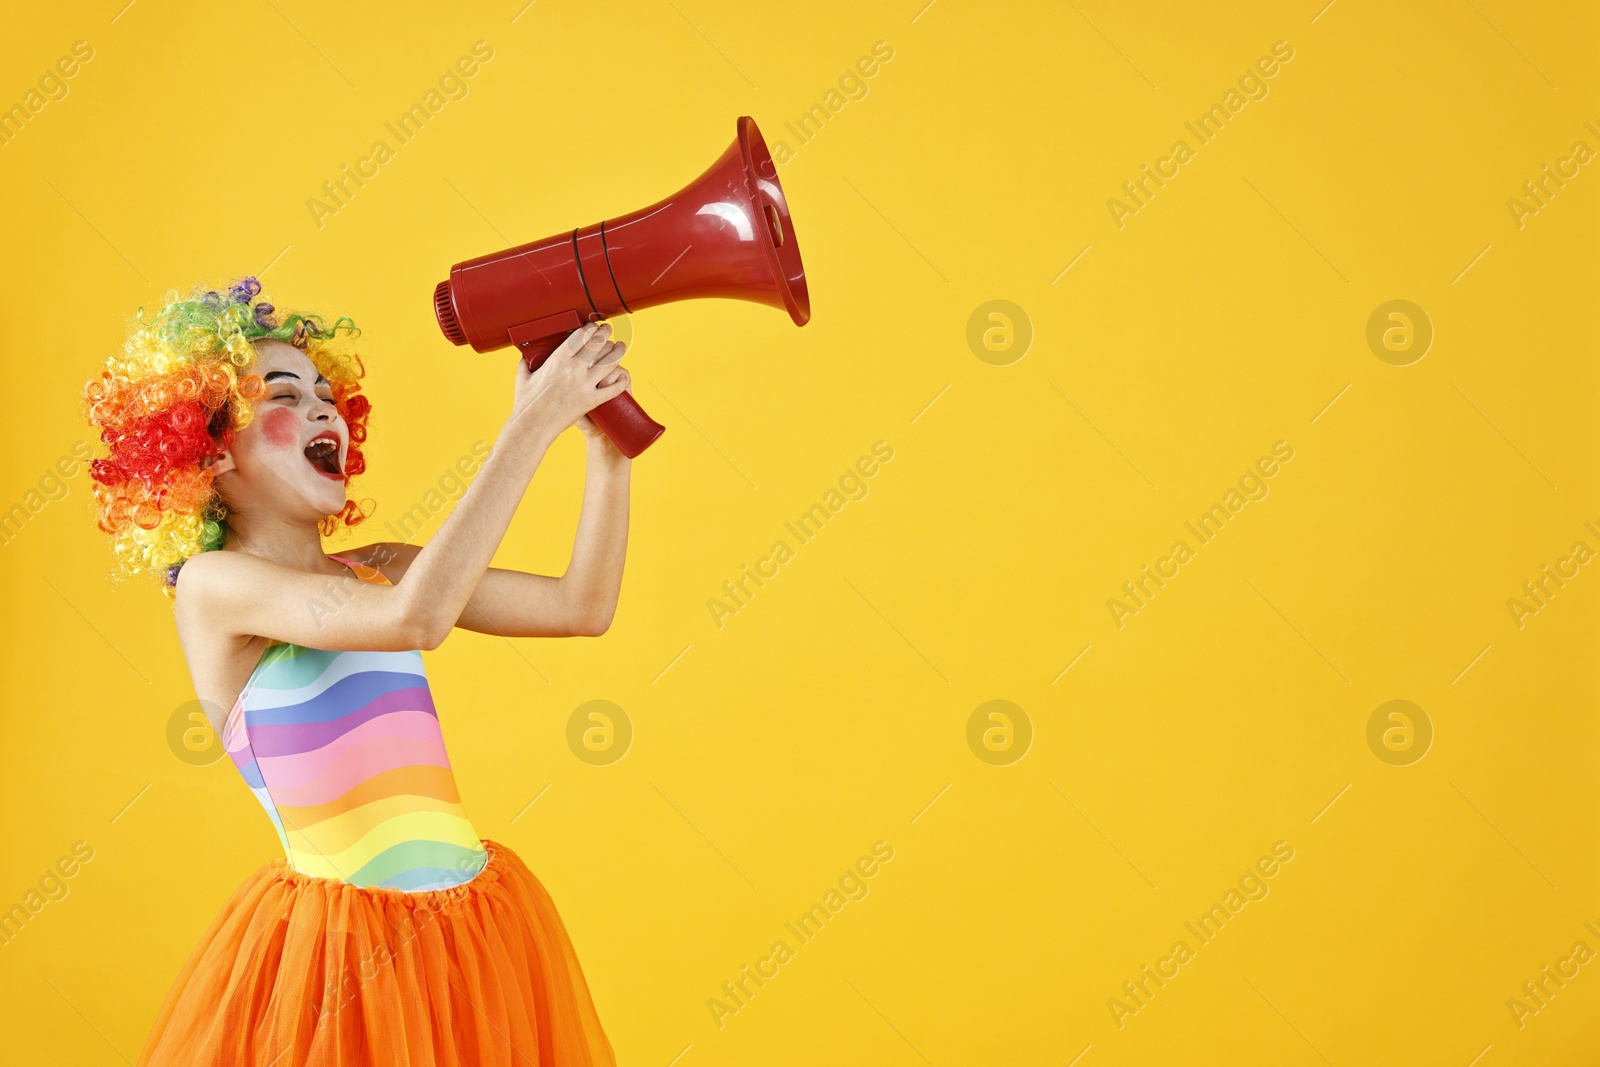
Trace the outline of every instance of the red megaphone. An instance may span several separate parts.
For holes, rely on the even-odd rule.
[[[633,213],[456,264],[434,292],[434,310],[446,339],[485,352],[515,344],[535,370],[570,332],[590,322],[664,303],[702,297],[743,299],[786,309],[797,326],[809,321],[809,297],[792,219],[771,156],[752,117],[738,118],[736,140],[699,178],[672,196]],[[639,454],[665,431],[625,392],[588,412],[594,423],[630,458]]]

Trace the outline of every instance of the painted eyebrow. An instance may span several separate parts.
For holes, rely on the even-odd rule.
[[[263,377],[263,382],[271,382],[275,379],[280,378],[291,378],[299,381],[299,376],[292,372],[282,370],[270,372]],[[319,374],[315,381],[314,385],[326,385],[331,384],[325,377]]]

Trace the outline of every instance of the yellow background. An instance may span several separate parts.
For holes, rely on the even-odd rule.
[[[1506,1002],[1600,926],[1594,658],[1600,579],[1592,562],[1519,630],[1506,602],[1600,525],[1594,457],[1597,168],[1592,162],[1519,229],[1505,202],[1598,125],[1594,9],[1575,3],[1110,4],[838,3],[777,8],[701,0],[600,4],[109,3],[13,10],[0,41],[0,105],[18,101],[78,39],[95,55],[0,153],[6,317],[2,508],[19,501],[86,432],[75,396],[123,335],[125,316],[173,288],[260,272],[277,303],[351,315],[365,330],[376,537],[497,426],[509,403],[509,359],[449,346],[432,320],[429,293],[454,261],[637,208],[681,187],[725,148],[742,113],[795,152],[782,169],[808,271],[814,318],[803,330],[758,304],[708,301],[649,310],[634,322],[635,395],[669,430],[635,465],[631,545],[619,614],[603,639],[514,642],[461,633],[428,659],[463,795],[480,832],[513,845],[547,884],[570,928],[619,1061],[629,1064],[1592,1064],[1600,1021],[1600,964],[1591,962],[1519,1030]],[[81,473],[0,550],[6,684],[0,906],[10,907],[80,839],[95,855],[0,953],[7,1060],[104,1065],[134,1058],[178,968],[231,891],[279,848],[270,825],[228,761],[191,767],[167,748],[167,720],[192,694],[160,593],[112,583]],[[1105,605],[1280,439],[1295,458],[1121,630]],[[584,451],[573,433],[552,452],[501,551],[501,563],[559,572],[579,513]],[[705,605],[881,439],[895,454],[828,526],[720,630]],[[1121,230],[1106,204],[1281,39],[1295,58]],[[880,839],[895,859],[720,1030],[706,1005]],[[1106,1005],[1279,840],[1294,859],[1121,1030]],[[495,57],[320,230],[306,205],[480,39]],[[1394,298],[1419,304],[1436,330],[1430,352],[1408,367],[1380,362],[1364,340],[1372,310]],[[591,767],[566,748],[568,714],[594,698],[625,708],[636,735],[623,760]],[[1391,767],[1366,745],[1368,716],[1393,698],[1420,705],[1436,734],[1421,762]],[[973,709],[1000,698],[1024,709],[1035,738],[1011,766],[982,763],[965,741]],[[995,298],[1024,308],[1035,337],[1022,359],[996,367],[967,347],[968,317]],[[895,54],[807,145],[785,130],[881,39]]]

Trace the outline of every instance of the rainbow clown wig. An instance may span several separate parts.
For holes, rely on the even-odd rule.
[[[252,421],[252,402],[265,395],[261,378],[249,372],[257,359],[252,341],[275,338],[302,350],[331,385],[336,408],[349,426],[345,482],[366,469],[360,443],[365,441],[370,402],[359,393],[363,367],[351,344],[360,333],[348,317],[328,323],[311,314],[278,311],[263,299],[258,279],[247,276],[224,291],[198,288],[187,298],[169,290],[164,307],[146,322],[143,307],[133,319],[121,354],[108,359],[105,370],[84,387],[87,415],[109,452],[90,464],[99,527],[112,536],[120,573],[161,575],[170,590],[184,561],[196,554],[223,547],[228,513],[204,461],[230,447],[235,433]],[[361,522],[369,510],[347,499],[344,509],[323,521],[323,534]]]

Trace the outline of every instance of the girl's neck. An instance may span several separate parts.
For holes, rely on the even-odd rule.
[[[322,547],[321,534],[317,526],[293,523],[271,518],[256,518],[232,513],[227,520],[228,532],[224,550],[245,552],[289,567],[316,572],[329,570],[329,560]]]

